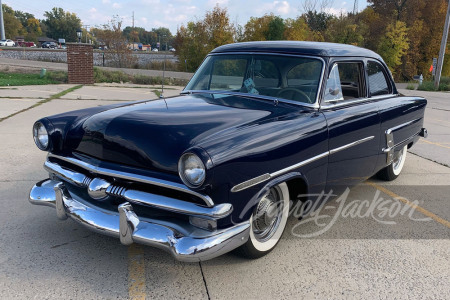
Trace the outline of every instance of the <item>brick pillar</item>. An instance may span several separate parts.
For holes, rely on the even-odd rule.
[[[68,82],[72,84],[94,84],[93,69],[93,45],[89,44],[81,43],[67,43],[67,52],[68,74]]]

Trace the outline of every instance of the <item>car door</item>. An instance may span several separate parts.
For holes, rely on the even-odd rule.
[[[367,60],[367,82],[370,99],[378,101],[381,126],[380,131],[382,135],[379,147],[380,158],[379,158],[376,171],[390,164],[401,148],[410,143],[419,135],[423,126],[424,114],[426,103],[426,99],[415,97],[409,97],[397,94],[392,78],[386,66],[381,62],[374,59]]]
[[[341,193],[346,188],[354,185],[372,176],[377,162],[378,150],[380,139],[380,120],[377,103],[368,98],[368,92],[365,77],[365,59],[338,58],[330,61],[329,74],[320,108],[327,121],[329,138],[329,151],[327,177],[327,190],[331,189],[337,193]]]

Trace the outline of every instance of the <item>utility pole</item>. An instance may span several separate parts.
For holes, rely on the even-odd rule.
[[[354,3],[353,11],[353,15],[356,15],[358,12],[358,0],[355,0]]]
[[[4,25],[3,12],[2,5],[2,1],[0,0],[0,34],[1,40],[5,40],[6,39],[5,34]]]
[[[449,26],[450,26],[449,22],[450,16],[450,0],[449,0],[446,18],[441,43],[438,60],[436,70],[435,82],[434,83],[435,89],[438,89],[440,81],[442,69],[443,61],[444,61],[445,51],[447,47],[447,41],[449,30]]]
[[[134,11],[132,11],[132,31],[134,31]],[[133,41],[133,51],[135,48],[135,40],[133,39],[132,43]]]

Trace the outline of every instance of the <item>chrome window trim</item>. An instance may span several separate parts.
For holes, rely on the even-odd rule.
[[[399,96],[399,94],[391,94],[387,95],[384,95],[367,98],[359,98],[355,100],[348,100],[340,101],[336,103],[328,104],[322,104],[320,105],[320,109],[328,109],[348,105],[366,102],[381,100]],[[331,102],[327,102],[327,103],[336,102],[334,101],[329,101]]]
[[[273,97],[269,96],[255,95],[246,93],[242,93],[226,91],[216,91],[216,94],[225,94],[245,96],[252,98],[270,100],[277,102],[281,102],[318,109],[320,106],[319,101],[322,90],[323,80],[325,73],[326,62],[324,58],[320,56],[316,56],[297,54],[276,53],[260,52],[221,52],[219,53],[212,53],[207,56],[230,55],[263,55],[284,56],[300,58],[308,58],[320,60],[322,63],[322,67],[321,74],[319,79],[317,93],[316,97],[315,102],[310,104],[286,99]],[[184,90],[180,94],[206,93],[210,93],[215,91],[205,90]]]
[[[364,138],[344,145],[330,150],[317,155],[305,160],[293,165],[271,173],[266,173],[264,174],[238,184],[232,187],[231,192],[238,192],[259,184],[266,181],[278,176],[286,173],[313,162],[320,159],[352,147],[373,139],[375,136],[370,136],[365,138]]]
[[[155,178],[146,176],[113,170],[91,165],[91,164],[85,162],[71,157],[66,157],[53,154],[49,153],[47,157],[59,159],[73,164],[94,173],[123,179],[133,181],[154,185],[166,188],[171,189],[190,194],[199,198],[203,200],[208,207],[214,206],[213,200],[208,196],[197,192],[190,189],[183,184]]]

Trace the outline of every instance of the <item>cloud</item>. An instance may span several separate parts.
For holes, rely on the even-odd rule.
[[[121,4],[117,3],[113,3],[112,7],[115,9],[119,9],[123,6]]]
[[[256,10],[261,14],[268,14],[273,13],[276,15],[282,15],[280,16],[291,14],[297,11],[297,9],[291,7],[291,6],[288,1],[274,1],[270,3],[266,3],[261,6]]]
[[[325,8],[324,11],[329,14],[331,14],[336,16],[340,16],[341,14],[345,14],[347,13],[347,9],[343,8],[337,9],[338,8],[328,7],[330,8]]]
[[[109,4],[110,2],[110,0],[102,0],[102,3],[105,4]]]

